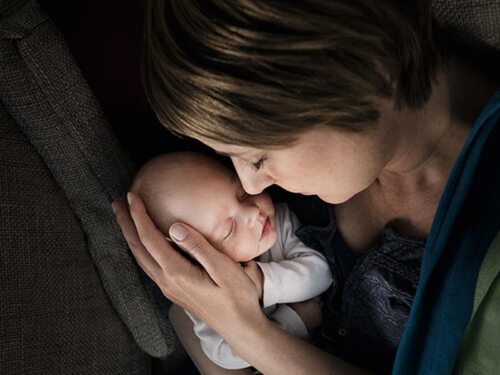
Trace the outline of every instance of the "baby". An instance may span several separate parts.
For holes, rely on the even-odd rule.
[[[305,246],[294,234],[299,225],[298,219],[285,204],[274,205],[266,192],[256,195],[246,195],[236,174],[214,160],[201,154],[182,152],[158,156],[145,164],[138,173],[133,183],[132,190],[140,194],[152,219],[163,233],[167,233],[170,226],[177,221],[183,222],[195,228],[217,249],[237,262],[254,265],[244,269],[260,290],[263,311],[270,320],[291,334],[304,339],[308,337],[308,329],[320,324],[321,314],[318,303],[315,322],[311,322],[310,316],[300,315],[301,311],[293,308],[293,303],[309,300],[325,291],[332,283],[332,276],[325,258],[322,254]],[[238,369],[250,366],[247,362],[235,355],[223,338],[192,314],[186,311],[194,324],[194,331],[200,341],[203,352],[218,366],[228,369]]]

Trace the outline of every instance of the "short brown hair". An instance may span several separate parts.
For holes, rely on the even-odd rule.
[[[427,0],[314,0],[292,1],[257,0],[147,0],[145,12],[145,41],[143,76],[147,96],[160,121],[172,132],[189,137],[210,139],[225,143],[241,145],[278,146],[292,142],[295,136],[315,125],[329,125],[356,131],[365,128],[367,123],[376,123],[379,115],[373,98],[392,98],[396,108],[421,108],[428,100],[437,71],[445,60]]]

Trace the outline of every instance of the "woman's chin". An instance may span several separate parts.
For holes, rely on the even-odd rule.
[[[318,197],[323,201],[330,204],[335,204],[335,205],[344,203],[352,198],[355,194],[345,195],[340,195],[322,194],[318,194]]]

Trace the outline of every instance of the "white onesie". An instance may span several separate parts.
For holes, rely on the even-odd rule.
[[[295,234],[296,229],[300,226],[299,220],[286,204],[276,204],[275,209],[275,219],[277,234],[276,243],[265,253],[258,257],[257,263],[262,270],[264,276],[263,295],[263,311],[268,318],[283,329],[293,335],[304,339],[308,337],[307,329],[298,314],[285,303],[301,302],[319,295],[327,289],[332,282],[332,276],[325,257],[320,253],[308,247],[299,240]],[[231,349],[227,342],[206,324],[190,313],[186,311],[187,315],[193,320],[195,333],[200,340],[203,352],[215,363],[222,368],[231,369],[247,368],[251,365],[232,353]]]

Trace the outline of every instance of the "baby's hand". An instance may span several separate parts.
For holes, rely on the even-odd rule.
[[[301,302],[293,303],[289,303],[288,306],[295,310],[300,317],[304,323],[306,327],[309,332],[314,329],[319,327],[321,325],[322,317],[322,299],[318,296],[311,299]]]
[[[258,292],[259,298],[261,301],[263,294],[263,290],[264,276],[262,271],[255,261],[252,260],[247,262],[242,263],[242,267],[245,272],[255,284]]]

